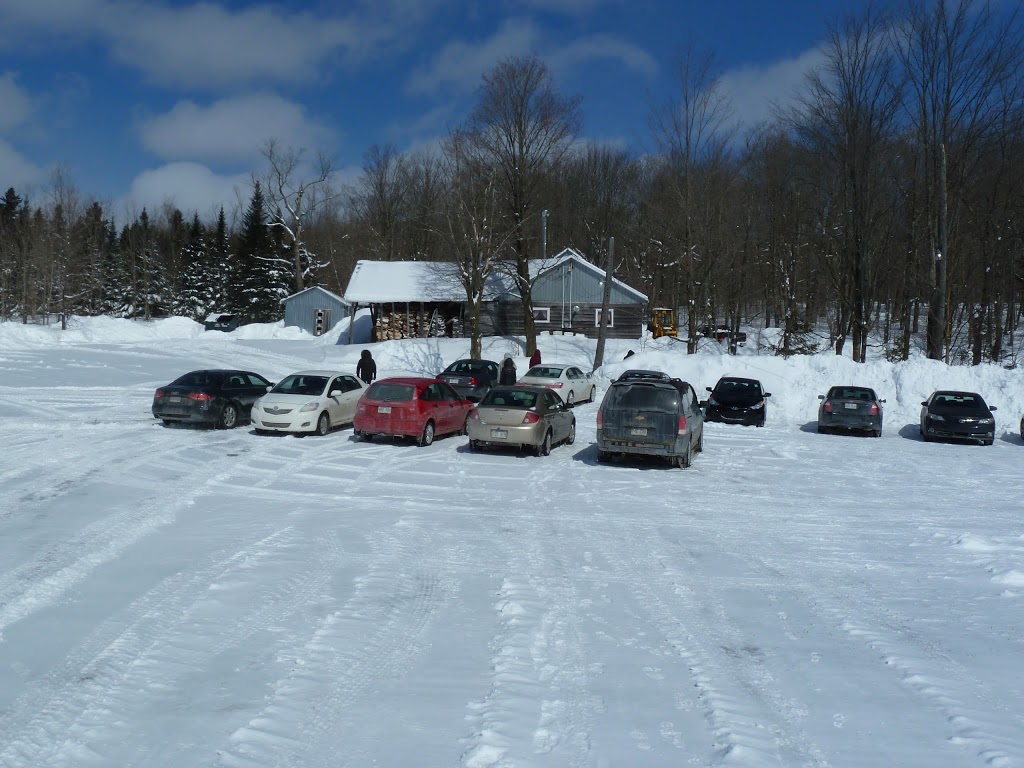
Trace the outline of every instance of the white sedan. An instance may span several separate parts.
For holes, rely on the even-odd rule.
[[[542,386],[554,390],[561,398],[565,404],[571,407],[576,403],[594,400],[596,393],[596,385],[592,379],[591,374],[586,373],[576,366],[562,365],[542,365],[533,366],[516,384],[526,386]]]
[[[258,433],[264,432],[315,433],[322,436],[328,434],[334,427],[353,422],[357,403],[366,388],[365,384],[355,376],[334,371],[311,370],[290,374],[254,403],[251,414],[252,423]]]

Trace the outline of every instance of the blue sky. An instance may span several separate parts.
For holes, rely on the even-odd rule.
[[[218,203],[247,199],[249,175],[264,165],[258,149],[269,138],[331,156],[344,180],[357,177],[365,151],[374,144],[392,143],[400,150],[431,147],[469,112],[482,74],[505,56],[536,54],[551,67],[560,91],[582,96],[584,138],[645,151],[652,146],[647,122],[651,103],[670,92],[672,58],[688,40],[716,55],[738,116],[750,121],[766,115],[770,99],[784,99],[819,58],[827,18],[855,6],[848,0],[674,0],[366,0],[263,3],[233,0],[0,0],[0,188],[12,186],[37,201],[45,195],[54,167],[63,167],[82,194],[99,197],[117,215],[146,206],[154,210],[165,200],[206,217]]]

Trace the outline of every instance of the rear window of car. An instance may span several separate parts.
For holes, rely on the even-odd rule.
[[[875,399],[875,395],[873,391],[865,389],[845,387],[834,387],[829,394],[830,399],[831,398],[870,401]]]
[[[560,378],[563,368],[559,367],[543,366],[535,366],[528,371],[527,376],[535,378]]]
[[[759,393],[760,389],[758,382],[751,380],[722,380],[715,386],[715,391],[722,394]]]
[[[677,389],[670,389],[662,387],[639,385],[617,386],[612,388],[611,395],[612,399],[611,405],[617,408],[664,411],[669,412],[678,411],[680,403],[680,395]]]
[[[195,371],[183,375],[171,383],[174,385],[204,387],[219,386],[224,378],[224,374],[219,372],[201,371]]]
[[[479,373],[485,371],[485,365],[480,363],[476,363],[464,361],[459,361],[451,365],[446,369],[445,373],[470,374]]]
[[[367,390],[365,396],[370,399],[382,401],[408,401],[414,398],[415,387],[412,385],[388,383],[374,383]]]
[[[529,409],[535,407],[537,403],[537,394],[533,392],[508,390],[492,390],[482,399],[481,406],[504,407],[523,409]]]

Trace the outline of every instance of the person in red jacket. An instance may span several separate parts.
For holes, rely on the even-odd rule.
[[[539,349],[540,348],[536,348],[530,359],[529,364],[531,368],[541,364],[541,353]]]

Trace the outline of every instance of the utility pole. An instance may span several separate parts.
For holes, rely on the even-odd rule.
[[[603,359],[607,327],[610,308],[610,303],[614,264],[614,237],[609,237],[607,263],[602,302],[601,319],[598,331],[598,340],[592,372],[597,370],[603,363]]]
[[[542,265],[546,262],[547,242],[547,226],[549,214],[548,209],[544,209],[541,214],[542,220]]]

